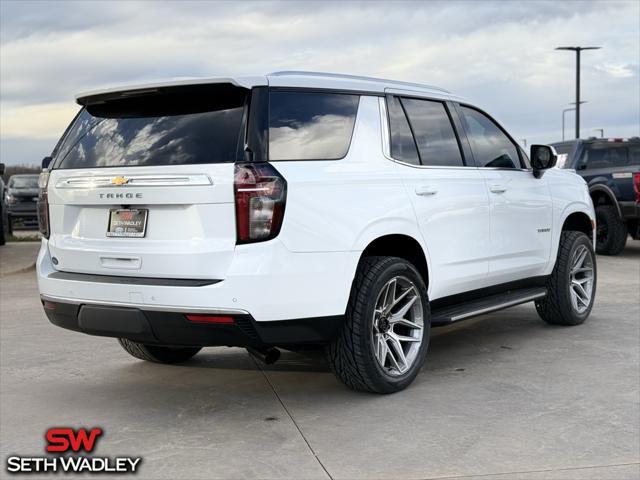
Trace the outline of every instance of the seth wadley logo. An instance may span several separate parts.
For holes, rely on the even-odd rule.
[[[48,429],[45,435],[47,453],[61,456],[22,456],[14,455],[7,458],[7,472],[15,474],[26,473],[56,473],[60,472],[67,473],[135,473],[141,462],[142,457],[95,457],[78,453],[83,451],[89,454],[95,449],[98,440],[104,433],[103,428],[95,427],[90,429],[82,428],[75,430],[69,427],[57,427]]]

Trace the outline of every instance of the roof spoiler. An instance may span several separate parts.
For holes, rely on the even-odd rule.
[[[186,91],[191,88],[198,89],[205,89],[208,87],[225,84],[239,88],[249,89],[255,86],[267,85],[267,81],[266,77],[222,77],[220,78],[192,79],[187,79],[152,83],[134,86],[124,86],[102,89],[81,93],[75,97],[77,103],[84,106],[104,103],[111,100],[152,95],[164,92]]]

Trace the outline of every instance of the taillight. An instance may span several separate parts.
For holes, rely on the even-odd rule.
[[[637,172],[633,174],[633,186],[635,194],[635,201],[640,204],[640,172]]]
[[[235,165],[234,185],[237,233],[237,243],[247,243],[268,240],[277,236],[282,225],[286,200],[286,181],[270,163],[244,163]]]
[[[45,171],[40,174],[38,182],[39,190],[39,194],[37,206],[39,229],[44,238],[49,238],[50,230],[49,209],[47,187],[50,173]]]

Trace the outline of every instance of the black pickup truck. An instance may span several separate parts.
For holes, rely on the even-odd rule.
[[[628,233],[635,239],[640,239],[640,136],[627,139],[617,138],[612,139],[596,138],[582,139],[560,142],[552,144],[558,153],[558,167],[575,169],[588,183],[596,214],[596,249],[599,254],[616,255],[624,249]]]

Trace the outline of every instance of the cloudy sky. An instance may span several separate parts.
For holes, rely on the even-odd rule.
[[[640,1],[539,1],[357,2],[265,1],[253,2],[89,1],[58,2],[52,1],[0,0],[0,160],[6,163],[37,163],[49,152],[78,108],[72,99],[76,93],[98,87],[177,77],[264,73],[284,69],[324,71],[367,75],[443,86],[487,108],[516,138],[534,142],[551,142],[561,139],[561,110],[574,100],[574,54],[552,50],[558,45],[598,45],[604,49],[583,54],[582,81],[583,91],[582,137],[597,135],[595,128],[604,128],[606,136],[640,136]],[[567,134],[572,135],[573,118],[569,112]]]

